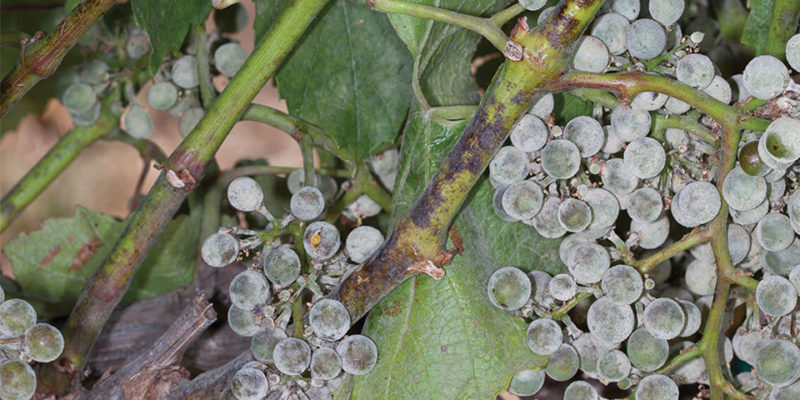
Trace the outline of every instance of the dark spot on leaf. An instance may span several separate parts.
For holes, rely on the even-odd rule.
[[[440,348],[442,352],[446,352],[447,351],[447,347],[446,345],[442,345]]]
[[[41,261],[39,264],[40,267],[43,267],[52,261],[55,257],[61,250],[61,246],[59,245],[55,245]]]
[[[100,247],[101,243],[100,239],[98,237],[94,237],[87,243],[82,246],[76,255],[73,259],[71,265],[68,269],[68,272],[76,271],[83,267],[86,263],[97,251]]]
[[[72,235],[68,235],[66,239],[68,243],[72,243],[74,241],[75,237]]]

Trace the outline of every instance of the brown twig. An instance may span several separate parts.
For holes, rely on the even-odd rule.
[[[116,373],[98,382],[91,391],[85,392],[77,396],[75,400],[106,399],[120,397],[130,400],[161,398],[170,391],[173,384],[184,379],[189,373],[178,364],[187,347],[216,320],[216,314],[202,292],[196,292],[194,300],[149,350],[131,359]]]

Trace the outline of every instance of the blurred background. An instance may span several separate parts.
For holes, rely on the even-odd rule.
[[[135,188],[144,167],[142,157],[129,145],[114,141],[99,141],[81,153],[73,163],[39,196],[20,215],[0,236],[0,249],[18,233],[34,230],[47,218],[71,216],[78,205],[122,219],[128,215]],[[6,194],[66,132],[73,128],[73,123],[66,109],[54,98],[45,105],[43,115],[25,115],[15,128],[7,118],[0,120],[0,131],[6,132],[0,137],[0,192]],[[217,153],[217,162],[222,169],[231,168],[238,160],[264,158],[272,165],[298,167],[302,165],[299,146],[285,133],[269,126],[253,122],[238,122]],[[178,120],[165,111],[148,109],[153,117],[155,128],[149,139],[159,146],[168,156],[182,140],[177,128]],[[240,2],[247,8],[249,20],[244,30],[232,36],[250,52],[253,48],[255,8],[251,0]],[[271,81],[260,92],[254,101],[286,112],[286,103],[280,99],[275,85]],[[48,12],[47,6],[21,0],[15,6],[14,1],[4,0],[0,4],[2,10],[30,7],[32,14]],[[151,163],[140,194],[146,194],[159,173]],[[10,261],[3,254],[0,263],[3,274],[13,276]],[[214,84],[221,91],[227,80],[215,80]],[[206,26],[209,32],[216,28],[210,17]],[[1,57],[5,58],[14,53],[3,52]],[[3,65],[10,65],[5,59]],[[7,68],[0,72],[5,75]]]

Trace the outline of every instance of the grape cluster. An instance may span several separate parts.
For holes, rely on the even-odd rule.
[[[720,178],[713,136],[696,135],[691,129],[660,128],[655,119],[683,115],[713,132],[718,126],[709,116],[690,112],[691,105],[662,93],[646,92],[613,107],[596,106],[592,115],[575,117],[562,126],[555,124],[552,94],[543,95],[511,130],[508,143],[496,153],[489,167],[495,213],[502,220],[530,225],[544,238],[563,238],[558,253],[568,272],[553,276],[541,271],[526,272],[511,265],[496,270],[488,280],[488,298],[496,307],[530,320],[525,339],[532,353],[550,357],[543,371],[521,371],[510,381],[511,393],[528,396],[541,389],[545,375],[556,382],[570,380],[580,371],[587,377],[633,390],[637,399],[678,399],[678,384],[710,384],[702,357],[660,372],[670,359],[694,344],[701,333],[714,296],[718,271],[710,243],[702,244],[663,261],[645,272],[625,263],[637,256],[643,259],[671,245],[676,238],[715,219],[725,203],[731,210],[727,230],[728,251],[738,273],[759,278],[754,296],[734,290],[736,304],[749,304],[746,317],[733,337],[720,336],[720,352],[725,365],[736,357],[748,366],[728,372],[741,391],[773,398],[795,398],[800,390],[800,349],[796,341],[800,317],[798,302],[800,271],[800,162],[800,86],[793,81],[785,64],[773,56],[758,56],[748,63],[743,72],[726,81],[711,58],[699,52],[704,41],[715,40],[698,31],[683,37],[678,22],[684,12],[683,0],[651,0],[645,11],[638,0],[608,1],[587,34],[578,42],[571,65],[574,70],[597,73],[635,70],[667,76],[704,92],[723,104],[764,100],[774,107],[775,116],[764,132],[744,131],[735,169]],[[567,387],[565,399],[598,399],[595,387],[578,380]],[[787,61],[796,71],[800,66],[800,33],[786,44]],[[575,306],[585,311],[582,330],[566,312]],[[528,9],[540,9],[544,3],[520,1]],[[553,8],[540,12],[539,23],[552,13]]]
[[[37,316],[33,307],[27,302],[21,299],[5,299],[4,291],[0,287],[0,400],[24,400],[31,399],[34,395],[37,383],[37,378],[33,368],[28,364],[32,361],[40,363],[47,363],[55,360],[60,356],[64,346],[64,338],[58,329],[48,323],[36,323]]]
[[[178,128],[182,136],[188,135],[204,116],[205,111],[200,101],[200,77],[198,69],[197,46],[193,43],[184,47],[181,54],[175,58],[164,61],[164,66],[152,77],[137,73],[145,67],[147,60],[145,56],[150,50],[150,41],[146,32],[131,21],[127,21],[120,26],[101,24],[93,30],[110,30],[114,37],[122,36],[123,40],[106,39],[99,35],[87,35],[81,43],[84,51],[97,57],[96,59],[66,70],[58,75],[56,87],[57,97],[68,110],[75,124],[86,126],[95,123],[101,115],[104,99],[109,98],[109,110],[118,117],[121,130],[135,139],[147,138],[153,131],[154,122],[151,110],[163,110],[178,119]],[[221,35],[235,32],[243,28],[247,19],[247,13],[243,6],[235,4],[227,9],[214,12],[218,29],[208,34],[207,47],[211,72],[217,76],[230,78],[236,74],[248,57],[248,52],[237,42]],[[128,58],[117,63],[111,62],[124,53]]]
[[[360,223],[365,219],[376,215],[382,210],[372,199],[363,195],[344,208],[341,215],[358,225],[343,236],[326,211],[330,211],[334,202],[342,197],[349,181],[341,185],[331,176],[315,175],[315,185],[306,185],[304,170],[300,168],[287,175],[286,183],[291,195],[288,213],[278,220],[265,206],[265,194],[256,180],[244,176],[233,179],[227,187],[227,198],[230,205],[238,211],[260,215],[268,221],[264,230],[254,230],[237,227],[224,227],[206,239],[201,249],[203,260],[212,267],[223,267],[238,260],[250,262],[249,268],[235,276],[230,285],[229,295],[232,304],[228,312],[228,323],[233,331],[242,336],[251,337],[251,352],[257,361],[247,365],[238,372],[222,398],[247,399],[261,399],[268,393],[287,393],[301,391],[310,398],[330,399],[332,390],[339,386],[346,375],[363,375],[369,373],[377,364],[378,352],[375,343],[366,336],[348,333],[353,322],[348,311],[341,302],[325,297],[327,293],[360,264],[366,261],[383,243],[384,237],[380,230]],[[393,183],[397,170],[397,150],[391,149],[373,157],[369,164],[374,175],[385,184]],[[310,292],[310,302],[302,304],[308,308],[301,321],[293,309],[298,301],[304,302]]]

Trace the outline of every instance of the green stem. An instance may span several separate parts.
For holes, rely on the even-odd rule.
[[[551,319],[558,321],[559,320],[568,314],[568,312],[584,300],[588,298],[592,295],[590,292],[580,292],[574,297],[552,312]]]
[[[627,264],[636,268],[643,274],[647,273],[653,268],[662,262],[671,258],[677,254],[709,241],[708,231],[704,229],[694,229],[680,240],[642,260],[637,261],[631,258],[625,260]]]
[[[655,373],[664,375],[668,375],[676,369],[685,363],[697,357],[702,356],[703,352],[699,345],[692,345],[682,351],[671,359],[667,364],[656,371]]]
[[[654,130],[663,130],[671,128],[683,130],[701,139],[715,147],[719,146],[717,137],[706,127],[697,121],[686,116],[678,115],[667,115],[657,114],[653,116]]]
[[[296,139],[300,147],[302,158],[304,173],[304,185],[309,186],[316,186],[316,178],[314,168],[314,159],[313,144],[307,140],[305,140],[301,137]]]
[[[506,23],[510,21],[516,17],[521,13],[525,11],[525,9],[519,2],[515,2],[512,5],[496,13],[491,17],[489,19],[490,22],[499,27],[502,27]]]
[[[0,117],[4,116],[14,105],[21,98],[39,81],[52,75],[57,69],[65,55],[76,43],[116,1],[112,0],[86,0],[79,3],[66,18],[48,35],[41,41],[27,44],[22,50],[22,55],[15,68],[8,73],[0,83]]]
[[[488,18],[483,18],[435,7],[409,2],[397,0],[366,0],[368,7],[380,12],[402,14],[437,21],[454,25],[473,31],[483,36],[489,41],[498,49],[502,51],[508,38],[496,23]]]
[[[286,10],[204,117],[173,153],[164,167],[164,171],[152,188],[147,198],[133,216],[109,254],[92,277],[88,279],[73,311],[64,328],[65,345],[60,364],[69,366],[68,370],[80,372],[85,364],[87,356],[106,321],[126,291],[133,276],[151,247],[155,244],[167,223],[174,215],[197,181],[201,180],[207,167],[230,130],[260,89],[273,74],[325,4],[327,0],[296,0]],[[61,373],[53,369],[43,382],[53,382]],[[56,392],[61,393],[68,389],[67,385],[59,385]],[[174,177],[167,180],[167,174]]]
[[[352,321],[356,321],[389,292],[412,275],[406,268],[413,263],[425,260],[440,262],[450,224],[474,185],[485,169],[494,153],[501,147],[513,125],[528,109],[533,100],[548,83],[556,79],[567,70],[570,56],[564,49],[579,38],[602,4],[602,0],[567,0],[562,2],[550,20],[530,31],[518,25],[510,41],[523,52],[523,58],[518,61],[507,61],[497,73],[480,104],[479,108],[436,174],[410,211],[398,220],[392,233],[377,253],[351,273],[328,297],[342,301],[350,313]]]
[[[112,116],[107,111],[103,111],[97,121],[89,126],[78,126],[67,133],[48,152],[0,201],[0,232],[4,231],[9,225],[53,180],[60,175],[81,152],[93,143],[106,136],[116,128],[118,120]]]
[[[346,162],[354,159],[352,154],[339,148],[332,140],[328,134],[320,128],[303,120],[267,106],[252,103],[242,116],[242,120],[254,121],[264,123],[283,131],[293,137],[299,136],[305,140],[309,140],[315,145],[327,150]]]
[[[195,38],[196,55],[198,66],[199,86],[203,107],[208,110],[216,99],[216,91],[212,83],[210,71],[210,67],[207,38],[205,26],[205,21],[195,26],[194,34]]]

